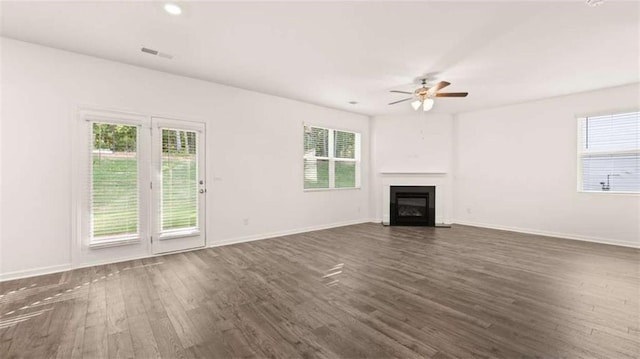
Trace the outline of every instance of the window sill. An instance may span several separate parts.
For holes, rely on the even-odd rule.
[[[159,236],[159,240],[163,240],[181,238],[186,237],[199,236],[202,232],[198,229],[193,228],[195,229],[185,229],[174,231],[169,231],[164,233]]]
[[[585,194],[604,194],[623,195],[640,196],[640,192],[635,192],[615,191],[590,191],[578,190],[578,193]]]
[[[98,242],[88,244],[90,249],[96,249],[112,247],[117,246],[135,244],[140,243],[140,237],[136,236],[137,237],[116,238],[107,240],[103,240]]]
[[[344,187],[342,188],[313,188],[303,189],[304,192],[316,192],[331,191],[335,191],[354,190],[359,190],[362,188],[360,187]]]

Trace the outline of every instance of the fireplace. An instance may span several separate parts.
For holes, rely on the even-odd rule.
[[[409,226],[435,226],[435,186],[390,186],[390,225]]]

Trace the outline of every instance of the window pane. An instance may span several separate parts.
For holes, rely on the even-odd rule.
[[[339,131],[334,131],[334,138],[335,158],[344,158],[355,159],[355,133]]]
[[[137,130],[136,126],[101,123],[92,123],[92,153],[90,211],[91,209],[91,241],[98,241],[102,238],[138,233],[138,215],[139,211],[138,202],[138,185]]]
[[[351,162],[335,161],[335,187],[339,188],[356,187],[356,162]]]
[[[319,128],[305,126],[304,141],[305,157],[328,157],[328,130]]]
[[[640,154],[628,154],[626,155],[583,156],[582,161],[582,168],[583,172],[582,181],[583,190],[590,191],[640,191]]]
[[[171,129],[162,129],[162,152],[161,205],[161,230],[164,231],[197,227],[198,202],[197,163],[197,136],[196,132]]]
[[[584,119],[582,130],[583,149],[591,152],[596,151],[605,151],[628,150],[640,149],[640,113],[630,113],[591,117]]]
[[[329,188],[329,160],[320,160],[312,158],[305,158],[304,163],[304,189],[315,188]]]

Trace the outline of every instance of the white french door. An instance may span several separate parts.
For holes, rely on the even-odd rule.
[[[205,177],[205,124],[187,122],[153,117],[151,121],[152,135],[152,172],[151,187],[152,193],[151,216],[152,250],[154,254],[200,247],[205,246],[205,200],[206,196]]]
[[[73,256],[74,265],[105,263],[161,253],[197,248],[205,246],[205,124],[200,123],[158,118],[146,115],[103,110],[80,109],[74,140],[78,156],[73,161],[74,171],[77,175],[74,180],[74,206],[78,214],[74,218],[75,249]]]

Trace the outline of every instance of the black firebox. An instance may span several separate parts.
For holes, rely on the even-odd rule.
[[[407,226],[435,226],[435,186],[390,186],[390,225]]]

